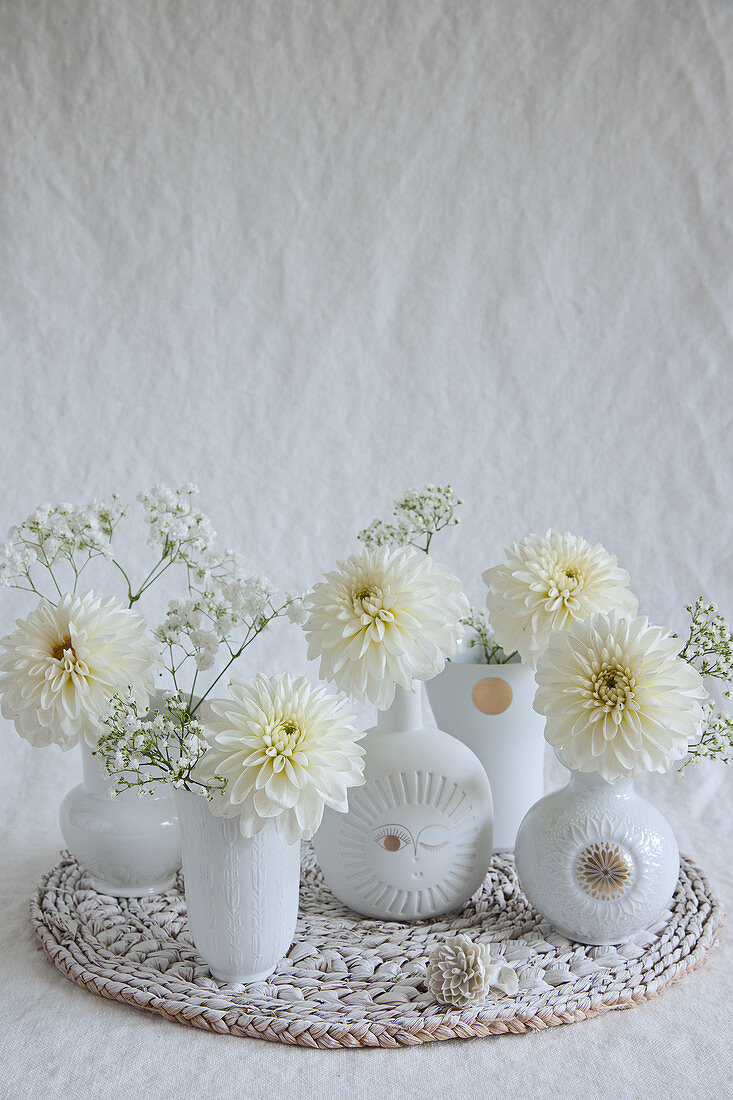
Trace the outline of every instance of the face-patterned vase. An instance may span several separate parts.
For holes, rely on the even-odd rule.
[[[670,902],[677,883],[679,871],[679,851],[671,827],[659,811],[635,792],[632,780],[621,780],[612,785],[595,773],[572,772],[567,787],[542,799],[525,816],[518,833],[515,848],[516,869],[522,889],[535,908],[569,939],[593,945],[617,945],[658,919]]]
[[[380,713],[377,725],[365,737],[365,785],[349,791],[349,809],[345,815],[327,809],[315,839],[316,854],[328,886],[343,903],[364,916],[386,920],[413,921],[459,910],[483,882],[492,854],[492,795],[485,771],[472,751],[447,733],[423,725],[420,684],[414,693],[398,688],[391,708]]]

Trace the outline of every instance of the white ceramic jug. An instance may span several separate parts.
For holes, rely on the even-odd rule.
[[[86,742],[81,741],[83,782],[67,793],[60,806],[60,825],[66,846],[88,873],[90,884],[99,892],[121,897],[140,897],[162,892],[171,887],[181,864],[181,842],[176,810],[170,788],[162,784],[153,795],[145,794],[141,799],[133,789],[112,798],[115,779],[104,776],[99,762]]]

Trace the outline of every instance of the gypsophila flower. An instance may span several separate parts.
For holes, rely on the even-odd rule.
[[[427,553],[434,535],[441,530],[461,522],[455,514],[456,508],[462,504],[462,500],[456,498],[451,485],[436,486],[428,483],[423,489],[410,489],[394,503],[393,512],[396,522],[390,524],[376,519],[366,528],[359,532],[357,537],[369,550],[383,546],[394,547],[411,545]]]
[[[497,642],[490,627],[486,612],[472,608],[467,616],[462,620],[467,632],[463,642],[463,649],[465,653],[469,653],[477,662],[489,664],[505,664],[518,661],[519,657],[516,651],[507,654]]]
[[[629,575],[600,544],[592,546],[582,538],[550,530],[543,536],[532,534],[507,549],[505,562],[483,572],[483,578],[488,588],[486,603],[496,640],[508,654],[516,650],[526,664],[533,666],[544,651],[553,632],[565,630],[594,612],[618,611],[621,615],[634,615],[639,607],[636,598],[628,589]]]
[[[368,700],[384,711],[392,703],[396,686],[411,690],[413,679],[428,680],[443,669],[446,657],[454,656],[464,632],[461,620],[470,610],[458,579],[444,566],[409,546],[393,550],[382,547],[366,551],[337,563],[337,569],[325,576],[305,602],[309,615],[305,626],[309,659],[321,657],[320,673],[358,701]]]
[[[304,678],[292,681],[287,674],[270,678],[259,675],[252,681],[235,679],[229,684],[231,699],[211,701],[204,731],[210,747],[195,773],[204,781],[217,774],[227,780],[225,791],[210,801],[214,815],[238,818],[242,836],[252,837],[272,818],[279,835],[288,845],[313,836],[321,821],[325,804],[345,813],[348,787],[363,784],[363,749],[357,743],[365,733],[354,728],[355,716],[341,700],[327,694],[322,684],[313,689]]]
[[[715,605],[707,602],[700,596],[694,605],[688,605],[686,609],[691,619],[688,635],[680,652],[680,657],[685,660],[705,679],[709,678],[721,682],[724,696],[730,699],[733,687],[733,635],[726,621]],[[704,709],[704,718],[700,740],[690,748],[690,754],[684,766],[689,763],[697,764],[704,760],[716,760],[727,764],[733,762],[733,718],[727,713],[716,709],[715,703],[710,701]]]
[[[197,567],[215,539],[215,533],[207,516],[194,507],[192,499],[199,491],[192,483],[175,490],[163,485],[156,485],[139,495],[138,499],[143,506],[148,523],[150,545],[160,550],[164,557],[180,560],[193,567]]]
[[[39,507],[18,526],[11,528],[6,539],[0,545],[0,583],[40,593],[34,573],[35,566],[53,573],[55,567],[64,565],[77,577],[92,558],[100,556],[111,560],[112,554],[111,542],[117,523],[125,512],[116,496],[109,502],[92,501],[79,508],[67,502],[53,507],[47,503]]]
[[[610,615],[594,614],[565,631],[555,631],[537,665],[534,709],[546,716],[545,739],[558,750],[567,767],[583,772],[597,772],[608,782],[635,777],[646,771],[665,771],[686,755],[688,748],[699,736],[703,715],[700,702],[706,695],[700,675],[678,655],[678,641],[660,629],[649,625],[647,618],[625,619],[614,613]]]
[[[518,980],[516,972],[505,960],[492,962],[490,945],[473,941],[466,934],[459,934],[448,938],[434,948],[429,957],[426,980],[427,988],[437,1002],[461,1009],[485,1001],[492,990],[512,996],[518,991]]]
[[[224,789],[226,782],[221,776],[213,775],[204,783],[193,775],[194,770],[206,752],[208,746],[201,723],[190,715],[187,702],[181,692],[166,693],[163,711],[150,711],[140,708],[130,692],[121,692],[113,698],[103,721],[102,730],[94,754],[99,758],[104,773],[116,780],[115,794],[135,788],[138,794],[153,793],[160,783],[170,783],[175,787],[206,794]]]

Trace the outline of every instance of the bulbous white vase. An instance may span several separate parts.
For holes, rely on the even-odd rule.
[[[423,724],[420,687],[414,693],[398,688],[391,708],[379,714],[377,725],[365,737],[365,785],[349,790],[347,814],[327,809],[315,837],[315,850],[327,884],[340,901],[362,915],[385,920],[412,921],[453,911],[464,905],[483,882],[492,854],[492,793],[484,769],[469,748],[446,733]]]
[[[177,816],[170,788],[162,784],[153,794],[139,798],[134,790],[110,797],[116,781],[105,776],[90,747],[83,740],[81,744],[83,782],[66,793],[60,808],[60,825],[66,846],[87,872],[92,887],[99,892],[121,897],[142,897],[162,892],[171,887],[181,863],[181,844]]]
[[[661,813],[636,793],[631,779],[609,784],[596,773],[572,772],[568,786],[542,799],[529,811],[519,829],[515,849],[516,867],[521,887],[535,908],[569,939],[593,945],[619,944],[658,918],[671,901],[679,876],[679,851],[672,829]]]
[[[533,670],[521,663],[495,664],[464,663],[456,659],[447,663],[443,671],[426,684],[427,694],[437,725],[467,745],[478,757],[486,771],[491,784],[494,812],[494,850],[513,849],[518,828],[526,812],[544,794],[544,763],[546,743],[544,737],[544,717],[535,712],[532,705],[536,687]]]
[[[286,845],[280,838],[271,820],[252,838],[242,838],[237,819],[216,818],[210,813],[206,797],[178,789],[175,794],[182,834],[185,894],[190,932],[197,950],[208,965],[213,977],[224,983],[245,984],[262,980],[271,974],[287,952],[293,940],[297,920],[300,877],[300,844]]]

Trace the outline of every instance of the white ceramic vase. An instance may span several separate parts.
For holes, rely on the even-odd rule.
[[[515,848],[516,868],[522,889],[535,908],[569,939],[593,945],[619,944],[657,919],[671,901],[679,876],[679,851],[672,829],[661,813],[636,793],[632,780],[621,780],[612,785],[595,773],[572,772],[567,787],[543,798],[528,812],[519,830]]]
[[[492,793],[484,769],[468,747],[442,731],[423,724],[421,684],[414,693],[398,688],[391,708],[379,714],[377,725],[365,737],[365,785],[349,790],[347,814],[327,809],[315,839],[315,851],[328,886],[342,902],[365,917],[404,921],[423,919],[460,909],[483,882],[492,854]]]
[[[139,798],[133,789],[111,798],[115,780],[104,776],[99,762],[86,742],[81,741],[83,782],[67,793],[60,806],[60,825],[66,846],[87,872],[91,886],[98,892],[120,897],[141,897],[163,892],[171,886],[181,865],[181,845],[177,816],[170,788],[162,784],[153,794]]]
[[[533,710],[532,704],[536,688],[533,670],[521,663],[491,664],[463,663],[458,659],[447,663],[443,671],[426,685],[428,697],[437,725],[467,745],[476,755],[484,767],[491,783],[494,811],[494,850],[513,849],[518,828],[526,812],[544,793],[544,759],[545,755],[544,718]]]
[[[209,810],[206,797],[178,789],[175,794],[182,834],[184,882],[189,927],[196,949],[208,965],[213,977],[223,983],[244,984],[262,980],[272,973],[291,945],[297,921],[300,874],[300,844],[286,845],[280,838],[271,820],[252,838],[241,837],[238,820],[214,817]]]

